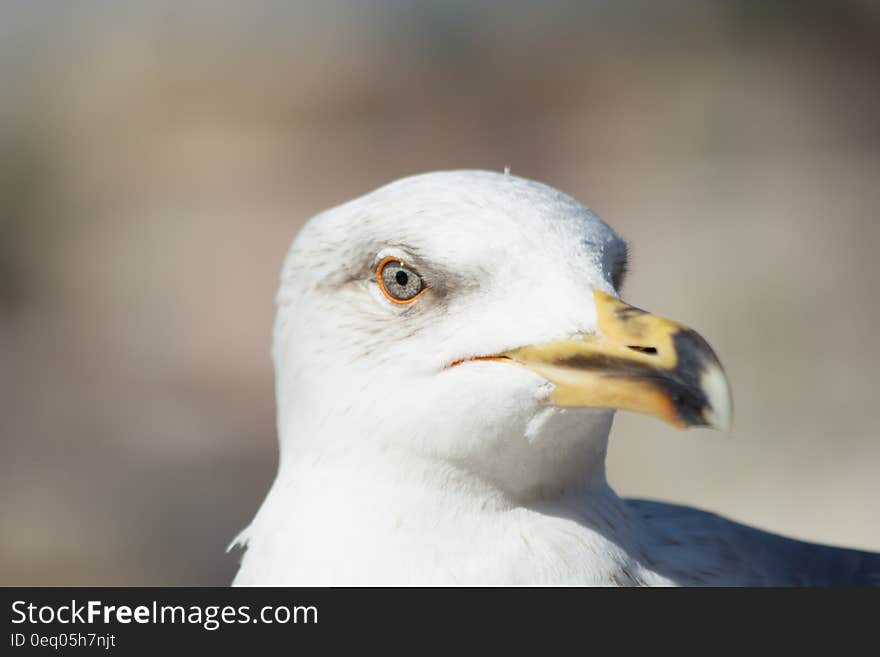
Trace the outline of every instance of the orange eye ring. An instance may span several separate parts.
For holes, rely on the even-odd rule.
[[[380,290],[387,300],[397,305],[407,305],[411,304],[419,298],[427,289],[419,275],[406,263],[399,258],[393,257],[384,257],[378,264],[376,268],[376,277],[378,284]],[[412,297],[406,298],[402,298],[396,297],[388,290],[384,276],[384,270],[388,264],[394,264],[401,268],[407,269],[409,274],[417,277],[421,285],[420,289]],[[405,283],[400,284],[405,286]]]

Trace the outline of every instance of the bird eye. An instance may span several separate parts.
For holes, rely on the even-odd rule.
[[[383,259],[378,265],[376,270],[377,280],[381,291],[389,301],[398,304],[411,304],[426,289],[420,276],[413,269],[397,258],[389,257]]]

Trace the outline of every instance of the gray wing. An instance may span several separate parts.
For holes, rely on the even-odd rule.
[[[694,508],[644,500],[626,500],[627,505],[640,517],[651,533],[645,548],[646,560],[653,570],[682,584],[762,586],[822,586],[845,587],[880,586],[880,554],[864,551],[813,544],[761,531]]]

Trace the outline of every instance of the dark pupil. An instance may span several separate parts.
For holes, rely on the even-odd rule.
[[[395,278],[396,282],[401,286],[406,286],[408,282],[408,276],[406,272],[400,270],[396,272]]]

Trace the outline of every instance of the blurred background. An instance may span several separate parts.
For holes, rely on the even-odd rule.
[[[880,551],[880,350],[877,345],[880,224],[880,3],[870,1],[676,0],[497,1],[135,2],[131,0],[42,3],[4,0],[0,16],[0,585],[228,584],[238,563],[224,548],[255,513],[275,473],[276,453],[270,338],[277,274],[290,240],[307,217],[403,175],[445,168],[503,169],[556,186],[587,203],[631,242],[633,265],[624,294],[628,301],[695,326],[713,343],[726,366],[734,388],[736,418],[731,436],[699,430],[681,434],[647,418],[619,413],[612,435],[609,476],[619,493],[688,503],[800,538]]]

